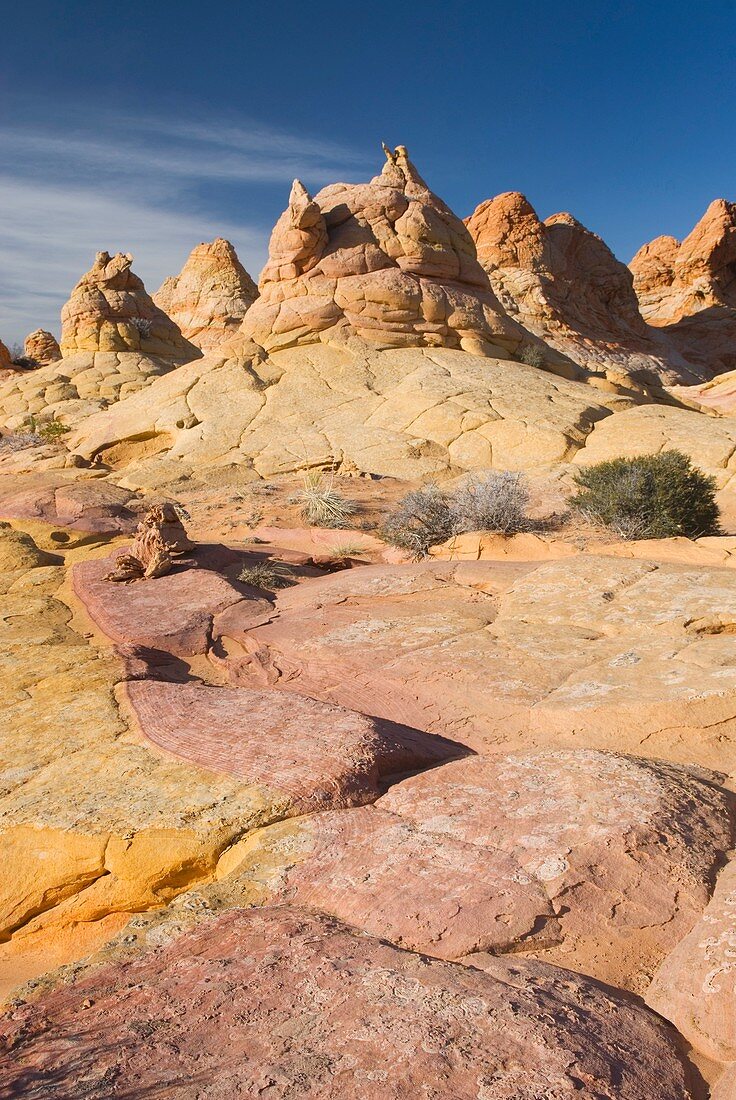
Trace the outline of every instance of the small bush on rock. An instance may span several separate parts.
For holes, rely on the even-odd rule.
[[[418,556],[426,555],[431,546],[444,541],[455,532],[455,518],[453,514],[450,497],[435,484],[429,484],[419,489],[411,491],[404,496],[385,522],[382,533],[387,541]]]
[[[511,534],[527,530],[530,524],[527,514],[529,494],[523,475],[517,472],[502,471],[489,473],[483,477],[472,476],[455,492],[452,502],[452,508],[455,518],[455,528],[456,532],[475,531],[491,531]]]
[[[601,523],[624,539],[657,538],[684,536],[691,538],[715,534],[719,532],[719,511],[715,498],[715,480],[692,465],[690,458],[676,449],[657,454],[605,461],[581,470],[575,478],[579,491],[569,499],[570,506],[591,521]]]
[[[527,344],[522,349],[520,355],[520,361],[530,366],[537,368],[544,368],[544,356],[541,348],[537,345]]]

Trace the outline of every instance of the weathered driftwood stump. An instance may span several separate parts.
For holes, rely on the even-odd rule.
[[[114,569],[105,576],[107,580],[125,582],[159,577],[169,572],[174,558],[182,555],[193,549],[193,543],[189,540],[178,513],[171,503],[152,506],[137,527],[135,538],[129,552],[122,554],[116,559]]]

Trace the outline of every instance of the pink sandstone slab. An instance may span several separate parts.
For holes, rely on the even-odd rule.
[[[503,952],[552,943],[560,934],[544,885],[523,870],[513,857],[498,849],[489,850],[445,836],[430,835],[397,816],[370,806],[357,809],[338,810],[268,827],[243,842],[244,859],[235,872],[239,877],[252,871],[260,880],[265,872],[274,898],[331,914],[353,926],[404,948],[451,960],[476,951]]]
[[[67,481],[57,476],[39,479],[20,476],[8,479],[0,492],[0,518],[11,520],[31,520],[68,528],[72,530],[100,534],[126,534],[134,531],[140,518],[141,503],[136,494],[103,480],[91,478]]]
[[[32,1100],[107,1100],[116,1094],[134,1097],[169,1095],[223,1100],[243,1096],[283,1100],[402,1100],[420,1096],[429,1100],[561,1100],[573,1095],[582,1100],[683,1100],[692,1096],[675,1041],[666,1024],[645,1009],[580,976],[538,963],[496,958],[485,972],[422,957],[349,930],[336,921],[295,909],[278,907],[231,911],[127,960],[92,968],[34,1002],[12,1008],[0,1022],[0,1039],[8,1055],[0,1068],[0,1091]]]
[[[575,750],[489,757],[472,756],[411,777],[393,786],[377,806],[410,822],[433,838],[447,837],[464,844],[476,845],[496,860],[499,850],[508,854],[530,880],[546,892],[559,923],[559,943],[546,958],[642,993],[655,968],[690,930],[708,903],[712,878],[719,863],[736,838],[732,796],[680,768],[653,761],[593,751]]]
[[[75,596],[82,602],[93,621],[110,640],[118,644],[142,646],[167,652],[179,657],[205,653],[208,647],[213,617],[244,598],[225,578],[208,569],[180,566],[176,572],[128,585],[105,580],[113,565],[113,558],[105,558],[77,563],[72,570],[72,583]]]
[[[721,871],[712,900],[698,922],[662,964],[646,994],[647,1003],[666,1018],[672,1021],[691,1044],[709,1057],[721,1061],[736,1061],[736,861],[732,861]]]
[[[372,801],[379,795],[379,778],[440,762],[462,751],[445,740],[291,693],[212,687],[194,683],[182,684],[140,680],[127,682],[123,689],[142,734],[158,747],[201,766],[241,778],[272,792],[288,796],[294,814]]]

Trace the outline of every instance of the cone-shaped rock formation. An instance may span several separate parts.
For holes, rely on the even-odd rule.
[[[178,325],[183,335],[194,344],[206,351],[212,350],[237,331],[246,312],[258,296],[257,286],[240,262],[231,243],[221,237],[211,242],[199,244],[193,249],[179,275],[167,278],[153,298],[154,303]]]

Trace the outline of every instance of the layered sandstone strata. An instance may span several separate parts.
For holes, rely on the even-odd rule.
[[[481,204],[467,221],[480,260],[503,307],[531,333],[540,337],[576,364],[614,383],[655,388],[665,382],[694,381],[699,375],[674,348],[669,347],[648,327],[640,313],[630,270],[618,261],[603,241],[566,212],[541,221],[527,199],[518,192],[508,192]]]
[[[119,253],[112,257],[106,252],[98,252],[92,267],[78,282],[61,313],[62,329],[61,350],[66,357],[74,352],[137,352],[169,358],[182,362],[198,356],[199,352],[184,339],[177,325],[158,308],[148,294],[140,278],[132,272],[132,255]]]
[[[384,170],[368,184],[333,184],[312,198],[298,180],[293,184],[288,207],[277,222],[270,241],[269,258],[259,283],[260,296],[245,317],[243,331],[268,351],[320,341],[344,341],[355,335],[380,346],[457,348],[505,358],[519,346],[522,334],[503,312],[478,261],[472,239],[463,224],[426,185],[400,145],[394,153],[387,149]]]
[[[204,351],[210,351],[236,333],[248,309],[258,296],[258,288],[239,260],[232,244],[220,237],[211,242],[199,244],[193,249],[180,273],[167,278],[153,298],[156,305],[177,324],[185,338]]]

